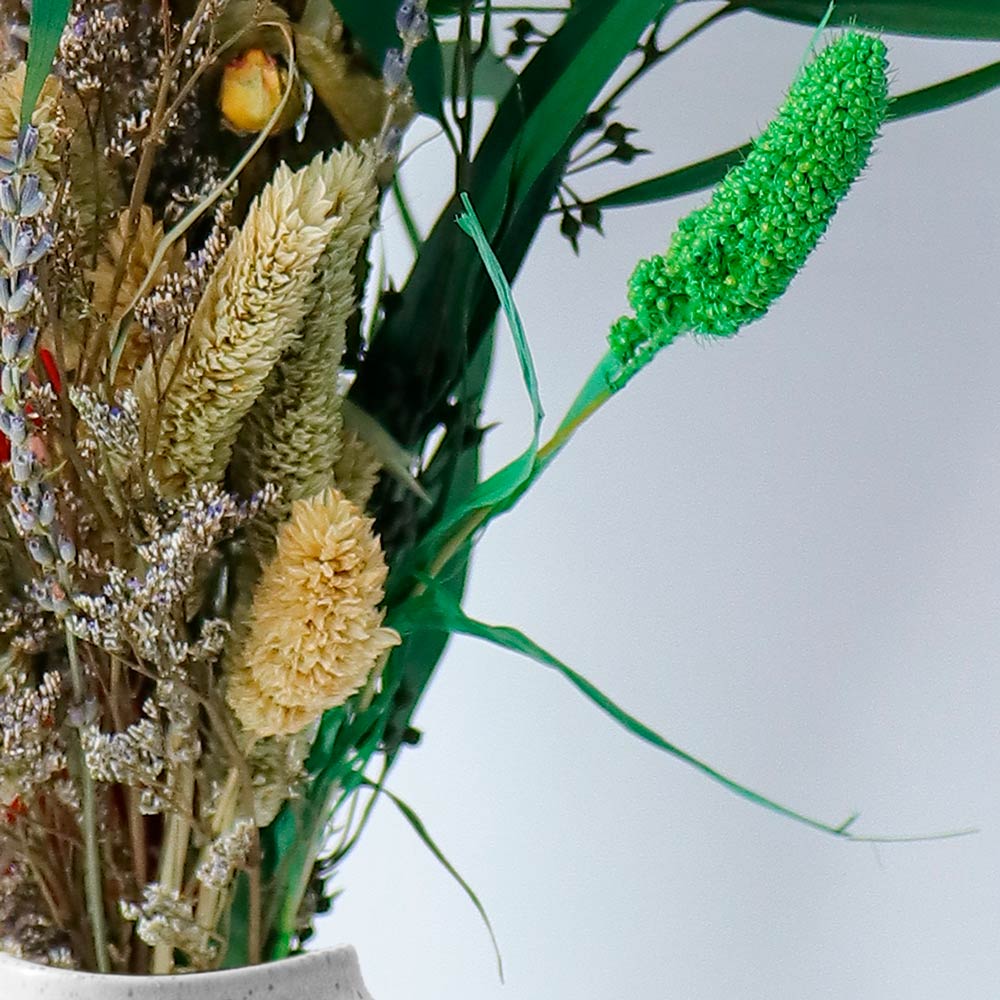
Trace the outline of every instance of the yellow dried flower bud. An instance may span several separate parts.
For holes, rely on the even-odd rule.
[[[330,708],[342,704],[362,686],[381,655],[399,642],[398,633],[382,626],[383,612],[380,608],[387,569],[372,522],[338,491],[333,489],[293,504],[290,520],[280,529],[275,556],[264,569],[257,585],[240,660],[229,657],[227,701],[250,736],[258,738],[299,732]]]
[[[273,55],[259,48],[250,48],[231,60],[224,68],[219,96],[219,106],[227,125],[239,133],[256,133],[265,128],[281,102],[288,84],[288,74]],[[291,126],[301,111],[301,98],[296,94],[292,94],[283,112],[271,130],[273,134]]]

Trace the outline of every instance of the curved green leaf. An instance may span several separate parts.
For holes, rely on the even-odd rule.
[[[932,85],[900,95],[891,100],[889,114],[890,120],[897,120],[939,110],[978,97],[1000,86],[1000,61]]]
[[[485,908],[472,888],[449,861],[442,851],[431,837],[423,823],[412,807],[396,795],[381,785],[365,779],[363,785],[372,789],[374,795],[383,794],[394,804],[426,847],[463,890],[478,912],[490,936],[497,962],[499,977],[503,983],[503,964],[498,942],[491,922]]]
[[[26,74],[20,116],[22,124],[29,122],[46,78],[50,72],[71,5],[71,0],[35,0],[31,9],[29,41]]]
[[[705,189],[719,182],[729,169],[741,162],[751,147],[746,144],[701,161],[613,191],[594,199],[592,203],[602,208],[624,207],[663,201]],[[950,79],[891,98],[888,119],[894,121],[932,112],[975,98],[1000,87],[1000,61]]]
[[[1000,39],[1000,5],[993,0],[838,0],[830,23],[836,25],[855,24],[890,33],[980,39]],[[733,6],[744,9],[751,9],[768,16],[814,25],[820,21],[828,5],[827,0],[736,0]]]
[[[633,735],[697,770],[739,796],[757,805],[822,832],[849,839],[854,839],[848,828],[856,820],[854,814],[838,825],[828,824],[795,811],[744,786],[670,742],[622,708],[579,673],[541,647],[517,629],[487,624],[469,617],[453,597],[431,584],[425,595],[415,600],[409,609],[403,608],[393,620],[394,627],[404,631],[411,621],[422,627],[436,618],[440,626],[455,634],[462,634],[481,639],[534,660],[540,664],[555,669],[594,704]]]

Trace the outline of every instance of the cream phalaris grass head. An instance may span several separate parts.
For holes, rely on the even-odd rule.
[[[165,490],[176,495],[189,485],[221,482],[241,425],[281,355],[302,331],[303,322],[315,303],[313,287],[319,262],[339,222],[344,197],[341,159],[336,155],[326,158],[317,156],[308,166],[293,172],[283,163],[249,211],[246,221],[216,268],[194,316],[187,337],[174,339],[161,363],[150,357],[137,377],[136,390],[143,412],[145,440]]]
[[[683,331],[728,337],[763,314],[789,284],[823,234],[838,205],[867,162],[875,138],[887,112],[887,66],[885,45],[879,38],[851,30],[834,40],[800,73],[778,115],[755,141],[745,161],[728,172],[708,204],[682,219],[666,255],[640,261],[629,281],[629,299],[636,316],[619,318],[610,335],[611,350],[628,371],[634,371]]]
[[[269,376],[262,393],[241,428],[233,456],[232,481],[245,496],[271,482],[282,488],[282,502],[276,512],[285,516],[292,500],[316,495],[334,484],[334,471],[342,450],[342,421],[337,376],[345,346],[347,326],[357,307],[356,273],[359,254],[371,233],[378,194],[375,176],[376,160],[369,149],[358,150],[346,145],[331,156],[335,224],[326,247],[316,266],[315,278],[309,292],[309,308],[298,335]]]

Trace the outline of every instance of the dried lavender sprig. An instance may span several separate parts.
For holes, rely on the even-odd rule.
[[[382,70],[382,75],[388,99],[385,114],[376,145],[381,163],[396,160],[402,141],[402,129],[393,122],[400,102],[410,93],[410,85],[407,75],[414,50],[427,36],[430,26],[426,0],[401,0],[396,15],[396,27],[402,43],[401,48],[391,48],[385,54]]]
[[[45,575],[34,587],[34,597],[64,623],[74,702],[82,725],[86,713],[81,710],[87,692],[73,634],[67,624],[72,586],[70,568],[76,557],[75,545],[61,527],[57,516],[55,497],[45,479],[45,470],[34,452],[27,405],[28,373],[34,361],[38,330],[24,324],[24,316],[32,302],[37,281],[34,268],[53,242],[42,222],[47,203],[32,164],[39,144],[39,130],[29,123],[12,144],[9,156],[0,157],[0,324],[0,426],[10,438],[11,512],[16,529],[23,536],[28,553]],[[73,767],[79,778],[85,855],[85,893],[99,971],[110,971],[96,820],[95,786],[83,753],[79,728],[70,744]]]

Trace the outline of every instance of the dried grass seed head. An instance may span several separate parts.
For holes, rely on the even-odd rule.
[[[136,378],[136,391],[143,413],[145,441],[153,453],[155,468],[167,492],[176,496],[186,485],[221,482],[242,420],[259,395],[274,364],[298,332],[309,309],[316,266],[336,224],[337,186],[335,162],[318,156],[307,166],[293,173],[284,163],[253,205],[239,234],[231,243],[210,280],[186,337],[172,343],[161,366],[148,359]]]

